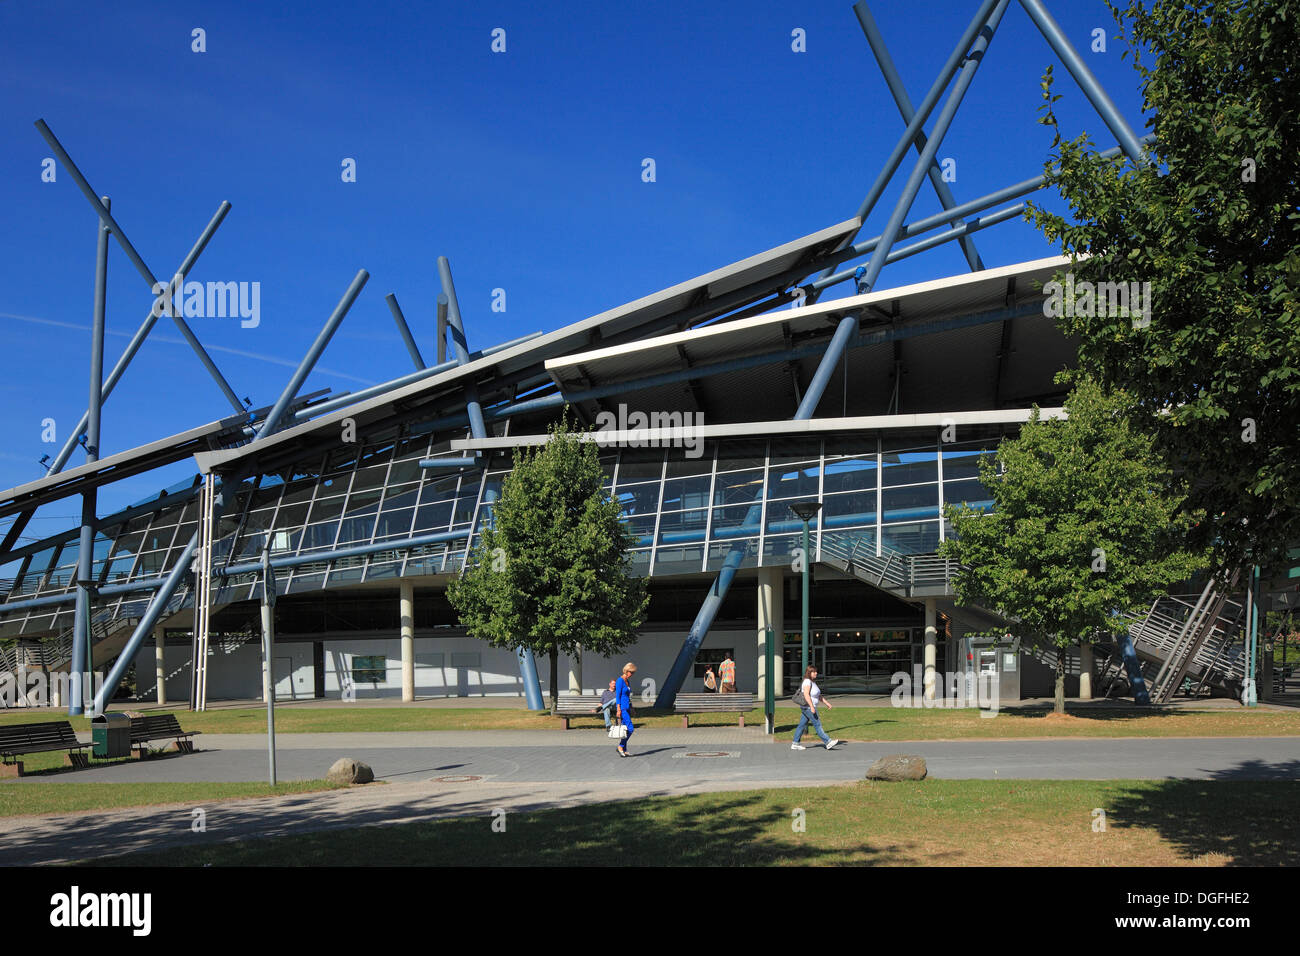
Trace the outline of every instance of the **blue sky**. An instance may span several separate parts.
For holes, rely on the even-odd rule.
[[[45,118],[158,277],[167,279],[223,199],[234,207],[190,278],[261,283],[261,322],[252,329],[229,317],[188,320],[239,395],[270,405],[359,267],[372,277],[306,387],[352,389],[407,373],[412,367],[382,299],[395,292],[427,357],[432,355],[437,255],[450,258],[472,348],[557,327],[848,218],[854,213],[903,127],[849,3],[420,3],[48,2],[0,1],[0,200],[0,334],[6,362],[0,382],[0,488],[36,479],[86,407],[96,217],[65,171],[42,183],[41,162],[51,153],[32,123]],[[1042,70],[1055,63],[1063,126],[1110,148],[1113,139],[1014,1],[938,155],[957,160],[954,193],[960,202],[1039,173],[1049,151],[1050,132],[1036,123]],[[103,455],[225,416],[231,409],[165,316],[104,408]],[[977,5],[975,0],[876,0],[871,6],[915,103],[919,102]],[[1113,38],[1106,53],[1090,53],[1092,29],[1116,30],[1100,0],[1049,0],[1049,7],[1129,120],[1142,131],[1136,76]],[[115,245],[109,259],[106,372],[149,310],[151,291]],[[989,267],[1053,254],[1030,225],[1016,220],[980,234],[976,241]],[[886,268],[879,289],[967,271],[956,243]],[[104,514],[193,472],[185,462],[163,473],[126,480],[100,493]],[[75,504],[45,508],[27,536],[75,524]],[[878,234],[906,178],[899,175],[861,237]],[[940,209],[926,183],[909,218]],[[807,53],[791,51],[793,29],[806,31]],[[357,161],[356,183],[341,181],[345,157]],[[55,419],[58,442],[41,442],[45,418]],[[206,53],[192,51],[192,29],[206,31]],[[506,290],[506,312],[490,311],[495,288]],[[656,160],[656,182],[641,181],[645,157]],[[490,50],[495,28],[506,30],[506,52]]]

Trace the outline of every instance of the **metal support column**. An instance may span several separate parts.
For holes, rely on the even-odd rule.
[[[83,493],[78,558],[73,637],[69,667],[70,685],[68,715],[84,714],[86,689],[94,687],[90,677],[90,620],[92,613],[92,590],[94,582],[94,538],[96,527],[97,490],[92,487]],[[97,240],[90,370],[89,377],[89,399],[86,459],[88,463],[97,461],[100,441],[100,399],[102,388],[102,364],[106,303],[107,261],[109,229],[102,221],[97,223]],[[106,210],[110,205],[109,197],[101,197]]]
[[[43,120],[37,120],[35,125],[42,136],[96,211],[104,225],[110,228],[119,245],[152,290],[159,285],[158,281],[112,216],[108,209],[100,200],[84,176]],[[184,337],[225,396],[237,414],[244,412],[244,408],[218,368],[189,327],[174,309],[168,309],[173,320]]]
[[[1075,50],[1057,23],[1040,0],[1020,0],[1022,6],[1064,65],[1122,147],[1124,152],[1135,165],[1142,162],[1142,153],[1138,138],[1098,80]]]
[[[853,8],[904,123],[910,125],[915,115],[911,101],[878,27],[865,1],[859,0]],[[951,210],[957,203],[936,162],[930,164],[928,176],[937,197],[945,210]],[[985,267],[972,239],[963,235],[958,241],[972,271],[982,271]],[[918,154],[922,151],[928,139],[922,130],[913,141]],[[960,223],[960,217],[949,221],[955,227]]]
[[[263,685],[267,714],[269,781],[273,787],[277,782],[275,719],[275,694],[273,664],[273,651],[275,631],[274,614],[276,599],[275,577],[270,565],[270,550],[269,543],[262,551],[263,592],[261,603],[262,644],[263,656]]]

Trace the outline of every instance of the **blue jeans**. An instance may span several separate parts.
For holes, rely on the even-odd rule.
[[[611,727],[612,723],[611,718],[611,713],[615,707],[615,702],[611,702],[601,708],[602,716],[607,730]]]
[[[830,739],[824,731],[821,724],[819,716],[806,706],[801,708],[802,715],[793,737],[793,742],[797,744],[801,739],[805,728],[811,723],[817,735],[823,743],[829,743]]]
[[[620,741],[618,745],[620,749],[625,749],[634,731],[630,710],[624,709],[621,722],[627,729],[627,735]]]

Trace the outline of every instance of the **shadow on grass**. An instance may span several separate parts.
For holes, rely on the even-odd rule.
[[[442,821],[357,829],[358,824],[377,820],[348,820],[345,828],[290,837],[204,845],[177,845],[172,850],[100,860],[98,865],[229,866],[356,866],[439,866],[472,864],[478,866],[725,866],[783,864],[813,865],[838,863],[873,864],[909,861],[908,848],[895,844],[879,847],[847,840],[823,847],[792,831],[790,801],[773,802],[759,793],[683,801],[649,799],[589,805],[542,814],[514,808],[502,819],[491,799],[469,800],[458,809],[468,817]],[[222,828],[228,833],[240,822],[223,814]],[[493,819],[505,820],[506,831],[494,832]],[[382,815],[392,818],[391,806]]]
[[[1104,705],[1094,706],[1066,703],[1066,715],[1078,718],[1103,722],[1110,721],[1119,722],[1150,718],[1175,717],[1196,714],[1214,713],[1214,709],[1193,710],[1155,705],[1144,706],[1135,704],[1127,706]],[[1002,705],[999,713],[1029,719],[1040,719],[1053,715],[1052,705]]]
[[[1246,760],[1205,780],[1175,779],[1146,783],[1125,792],[1107,812],[1113,828],[1138,827],[1153,829],[1190,859],[1208,858],[1203,862],[1239,866],[1300,866],[1300,760],[1276,762]]]

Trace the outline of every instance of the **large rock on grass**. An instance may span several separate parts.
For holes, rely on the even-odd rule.
[[[896,754],[886,756],[879,759],[869,767],[866,773],[866,779],[894,782],[908,780],[924,780],[928,774],[925,760],[921,756]]]
[[[327,774],[326,778],[330,783],[346,785],[371,783],[374,779],[373,770],[369,765],[351,758],[341,758],[332,765]]]

